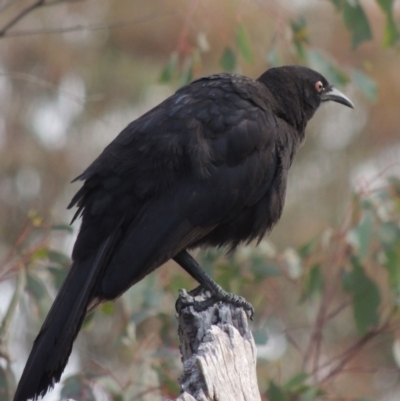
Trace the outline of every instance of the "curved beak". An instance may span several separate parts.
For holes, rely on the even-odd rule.
[[[340,91],[334,87],[330,87],[326,89],[326,91],[321,95],[321,99],[324,103],[324,101],[332,101],[337,102],[346,106],[354,109],[354,105],[350,99]]]

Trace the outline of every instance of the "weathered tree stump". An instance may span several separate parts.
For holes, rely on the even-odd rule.
[[[248,326],[247,316],[243,309],[221,302],[215,302],[211,297],[210,293],[200,288],[188,293],[182,289],[177,304],[179,324],[180,347],[183,365],[183,373],[180,379],[180,383],[183,393],[174,401],[261,401],[256,378],[256,347],[251,333]]]

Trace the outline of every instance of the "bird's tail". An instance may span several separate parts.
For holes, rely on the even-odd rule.
[[[75,261],[72,265],[68,275],[63,284],[50,310],[34,343],[14,397],[14,401],[25,401],[42,396],[59,381],[62,373],[68,361],[72,348],[73,343],[79,331],[86,314],[87,308],[93,297],[94,289],[107,259],[107,254],[110,247],[110,238],[108,238],[94,257],[81,261]]]

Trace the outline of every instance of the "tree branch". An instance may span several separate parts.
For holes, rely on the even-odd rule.
[[[5,36],[6,32],[24,17],[36,9],[40,7],[44,4],[45,0],[38,0],[29,6],[24,9],[12,19],[1,29],[0,30],[0,38]]]

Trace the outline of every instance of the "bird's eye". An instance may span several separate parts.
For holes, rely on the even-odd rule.
[[[324,87],[322,82],[320,81],[319,81],[315,83],[315,87],[317,92],[319,93],[324,90]]]

